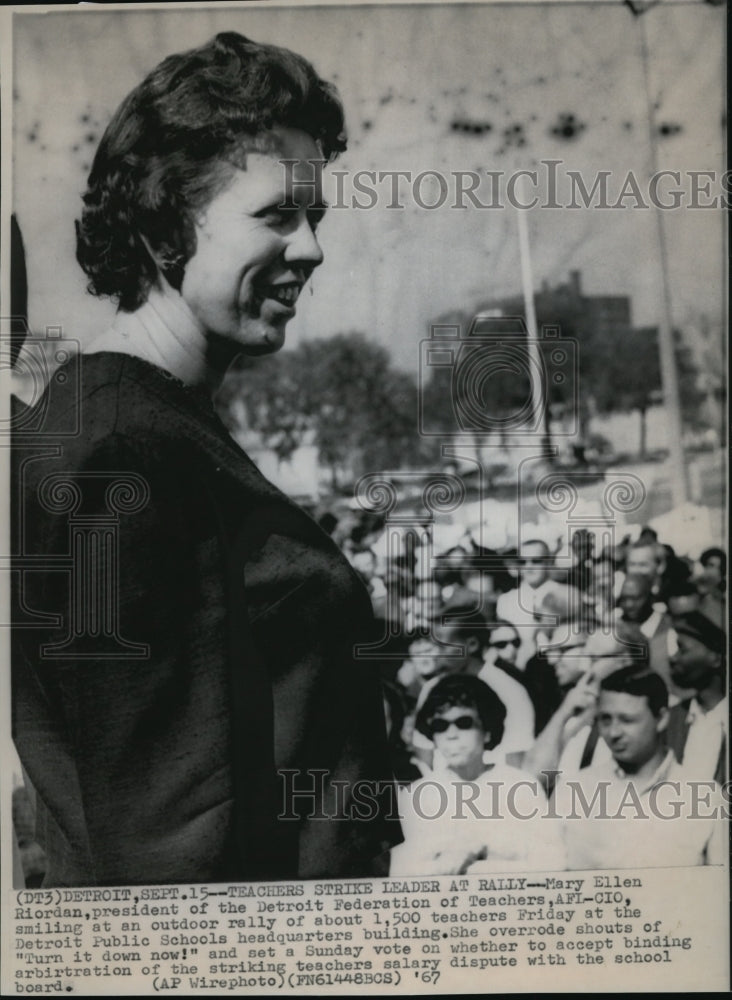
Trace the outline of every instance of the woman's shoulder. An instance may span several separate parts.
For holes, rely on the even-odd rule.
[[[228,437],[205,391],[192,389],[141,359],[118,353],[107,352],[70,357],[50,375],[44,391],[31,405],[16,410],[14,417],[13,448],[19,462],[30,452],[43,451],[24,473],[24,480],[42,478],[54,470],[92,475],[95,470],[136,470],[147,478],[187,480],[195,469],[205,475],[206,469],[234,462]]]
[[[17,439],[36,440],[59,439],[66,453],[94,449],[110,438],[125,439],[139,451],[151,452],[159,444],[168,447],[174,442],[192,447],[208,436],[221,438],[222,432],[210,395],[205,389],[187,386],[170,374],[141,358],[116,352],[102,352],[95,354],[80,353],[71,356],[48,377],[43,393],[23,409]]]
[[[25,489],[32,488],[52,473],[92,476],[117,470],[142,475],[157,495],[179,506],[200,495],[224,504],[232,517],[240,516],[244,507],[265,513],[277,530],[309,538],[325,536],[309,518],[266,479],[230,435],[216,413],[209,391],[203,388],[190,387],[163,370],[139,358],[113,351],[70,358],[52,375],[43,398],[21,415],[24,432],[15,434],[14,449],[19,474],[27,449],[36,450],[41,444],[46,452],[22,472]]]
[[[145,430],[145,438],[157,434],[185,434],[187,426],[192,420],[210,419],[215,414],[210,395],[204,388],[188,386],[168,372],[137,356],[111,352],[102,352],[97,354],[80,354],[75,364],[76,392],[83,407],[82,418],[102,418],[118,433],[140,428]]]

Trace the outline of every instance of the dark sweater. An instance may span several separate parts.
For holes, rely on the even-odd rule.
[[[103,352],[65,367],[36,412],[17,421],[13,452],[14,624],[13,637],[13,728],[18,752],[38,795],[39,838],[49,857],[46,885],[102,885],[358,875],[369,873],[371,859],[400,838],[398,823],[384,818],[390,795],[382,705],[376,671],[353,656],[354,643],[371,639],[370,603],[363,587],[335,546],[310,518],[267,481],[229,436],[206,396],[138,358]],[[367,780],[385,788],[369,819],[348,818],[354,783]],[[331,818],[337,809],[333,781],[346,782],[344,818]],[[287,787],[312,790],[314,795],[286,800]]]

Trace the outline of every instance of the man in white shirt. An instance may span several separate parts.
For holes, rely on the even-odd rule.
[[[668,691],[657,673],[631,666],[615,672],[601,681],[597,715],[600,736],[610,750],[611,759],[574,773],[561,773],[555,789],[552,805],[562,819],[567,860],[569,869],[630,868],[724,864],[726,810],[715,782],[699,783],[677,764],[671,751],[667,750],[664,734],[668,724]]]
[[[497,618],[518,627],[522,642],[516,664],[521,669],[537,650],[537,634],[542,628],[551,630],[556,622],[554,615],[555,609],[560,618],[566,619],[579,608],[581,598],[576,590],[549,578],[554,564],[548,546],[542,540],[530,540],[522,544],[520,561],[520,582],[517,587],[499,596],[496,608]],[[552,614],[546,613],[550,607]]]
[[[610,759],[610,753],[605,742],[598,735],[595,719],[600,681],[623,667],[635,666],[639,669],[648,666],[648,648],[644,640],[635,649],[612,634],[608,635],[598,630],[587,638],[583,647],[567,650],[566,662],[561,665],[560,674],[569,684],[569,690],[564,699],[537,738],[530,752],[523,759],[522,766],[548,781],[551,774],[558,769],[572,771]],[[638,660],[630,654],[636,650],[642,655]]]
[[[664,612],[662,605],[654,604],[651,578],[635,573],[629,573],[624,580],[618,600],[621,615],[620,622],[625,628],[618,629],[620,637],[630,644],[635,640],[644,641],[648,646],[650,668],[661,675],[675,701],[681,700],[691,693],[687,690],[683,690],[673,683],[669,662],[669,632],[671,628],[671,617]]]

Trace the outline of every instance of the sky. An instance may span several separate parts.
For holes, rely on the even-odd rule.
[[[692,193],[688,171],[723,171],[725,7],[662,2],[637,19],[623,3],[394,4],[289,7],[259,4],[213,9],[111,11],[107,9],[16,14],[14,26],[14,149],[13,200],[27,247],[31,325],[36,332],[52,324],[83,343],[109,324],[114,308],[85,294],[85,279],[74,259],[74,224],[95,146],[116,105],[165,55],[200,44],[220,30],[237,30],[257,40],[288,46],[311,60],[320,74],[336,83],[346,110],[350,147],[332,167],[341,172],[344,208],[332,208],[318,232],[326,256],[288,329],[288,343],[357,329],[390,350],[398,366],[415,371],[430,321],[453,309],[470,310],[480,301],[520,293],[517,210],[506,203],[496,208],[457,207],[455,172],[474,172],[482,179],[477,195],[485,205],[491,198],[486,172],[537,168],[545,178],[544,160],[560,160],[558,201],[569,202],[567,171],[578,171],[588,189],[599,171],[609,171],[610,203],[615,202],[630,171],[644,189],[651,167],[640,31],[647,31],[650,93],[657,125],[667,134],[657,139],[658,168],[680,171],[686,205]],[[566,282],[569,270],[580,270],[586,293],[630,295],[635,325],[659,322],[661,293],[656,210],[638,208],[630,196],[619,210],[533,208],[527,215],[534,284]],[[720,210],[685,207],[661,213],[668,256],[673,321],[683,326],[706,316],[714,329],[721,329],[724,304],[724,215]],[[356,171],[437,171],[446,178],[448,195],[442,208],[420,207],[441,193],[432,179],[414,191],[400,180],[399,208],[390,208],[390,182],[370,185],[377,191],[376,206],[363,210],[352,205]],[[326,194],[335,195],[334,181],[326,182]]]

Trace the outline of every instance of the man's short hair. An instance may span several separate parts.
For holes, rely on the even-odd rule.
[[[662,677],[657,673],[647,668],[633,665],[616,671],[604,678],[600,684],[600,692],[604,691],[629,694],[638,697],[645,697],[653,715],[657,717],[668,707],[668,690]]]
[[[454,707],[463,707],[475,709],[487,736],[486,749],[492,749],[499,745],[503,738],[506,713],[505,705],[494,691],[484,682],[476,677],[468,675],[449,675],[438,681],[430,690],[416,717],[415,724],[419,732],[432,740],[432,722],[439,712]]]

